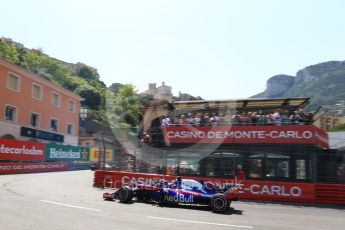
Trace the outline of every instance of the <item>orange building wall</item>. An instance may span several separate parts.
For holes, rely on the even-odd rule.
[[[67,134],[67,123],[73,123],[73,136],[78,136],[79,120],[80,102],[81,98],[77,95],[70,92],[45,80],[38,77],[12,65],[4,63],[4,61],[0,59],[0,120],[5,120],[5,106],[7,104],[18,107],[18,119],[16,123],[30,127],[30,114],[33,112],[40,114],[40,126],[35,128],[49,131],[51,118],[54,118],[58,120],[58,133]],[[15,91],[7,88],[7,77],[9,72],[21,77],[20,92]],[[32,98],[32,90],[33,82],[43,87],[43,95],[42,100],[39,100]],[[60,94],[60,107],[56,107],[52,105],[52,96],[53,92]],[[75,112],[68,111],[68,104],[69,98],[75,102]]]

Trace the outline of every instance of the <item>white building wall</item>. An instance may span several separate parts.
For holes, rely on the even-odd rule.
[[[331,149],[337,149],[343,147],[345,147],[345,132],[343,131],[339,131],[341,132],[328,132],[329,138],[329,144]]]
[[[9,122],[2,120],[0,120],[0,137],[6,134],[8,134],[12,135],[17,138],[18,137],[20,137],[20,125],[16,124],[18,123]]]
[[[78,138],[77,136],[65,135],[64,138],[64,144],[67,145],[78,146]]]

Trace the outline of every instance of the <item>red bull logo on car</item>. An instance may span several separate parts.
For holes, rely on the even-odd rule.
[[[164,197],[165,201],[169,202],[170,203],[194,203],[194,197],[191,195],[186,195],[178,193],[175,194],[177,195],[168,195]]]

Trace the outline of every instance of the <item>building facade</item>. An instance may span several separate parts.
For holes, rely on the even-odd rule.
[[[54,143],[74,145],[78,145],[79,112],[82,99],[79,95],[73,93],[16,65],[10,63],[0,58],[0,138],[8,138],[26,141],[37,141],[45,143],[53,142]]]
[[[340,124],[341,124],[345,123],[345,118],[344,116],[336,115],[331,115],[325,114],[318,118],[314,123],[315,126],[319,127],[324,130],[327,131],[327,130],[336,126]]]
[[[156,84],[157,83],[150,83],[147,90],[138,94],[140,95],[138,96],[143,97],[148,96],[152,96],[152,98],[158,100],[171,98],[173,96],[172,91],[172,87],[170,86],[165,85],[165,82],[162,82],[162,85],[157,87]]]

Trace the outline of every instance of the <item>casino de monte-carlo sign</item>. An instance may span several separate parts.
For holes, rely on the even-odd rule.
[[[229,144],[234,143],[243,144],[266,143],[293,144],[311,144],[318,145],[324,148],[328,148],[328,134],[322,130],[312,125],[271,125],[269,126],[168,126],[163,128],[165,142],[168,144],[185,143],[227,143]]]
[[[89,161],[90,151],[91,150],[87,147],[73,146],[67,145],[47,144],[46,145],[46,160],[49,161]]]

